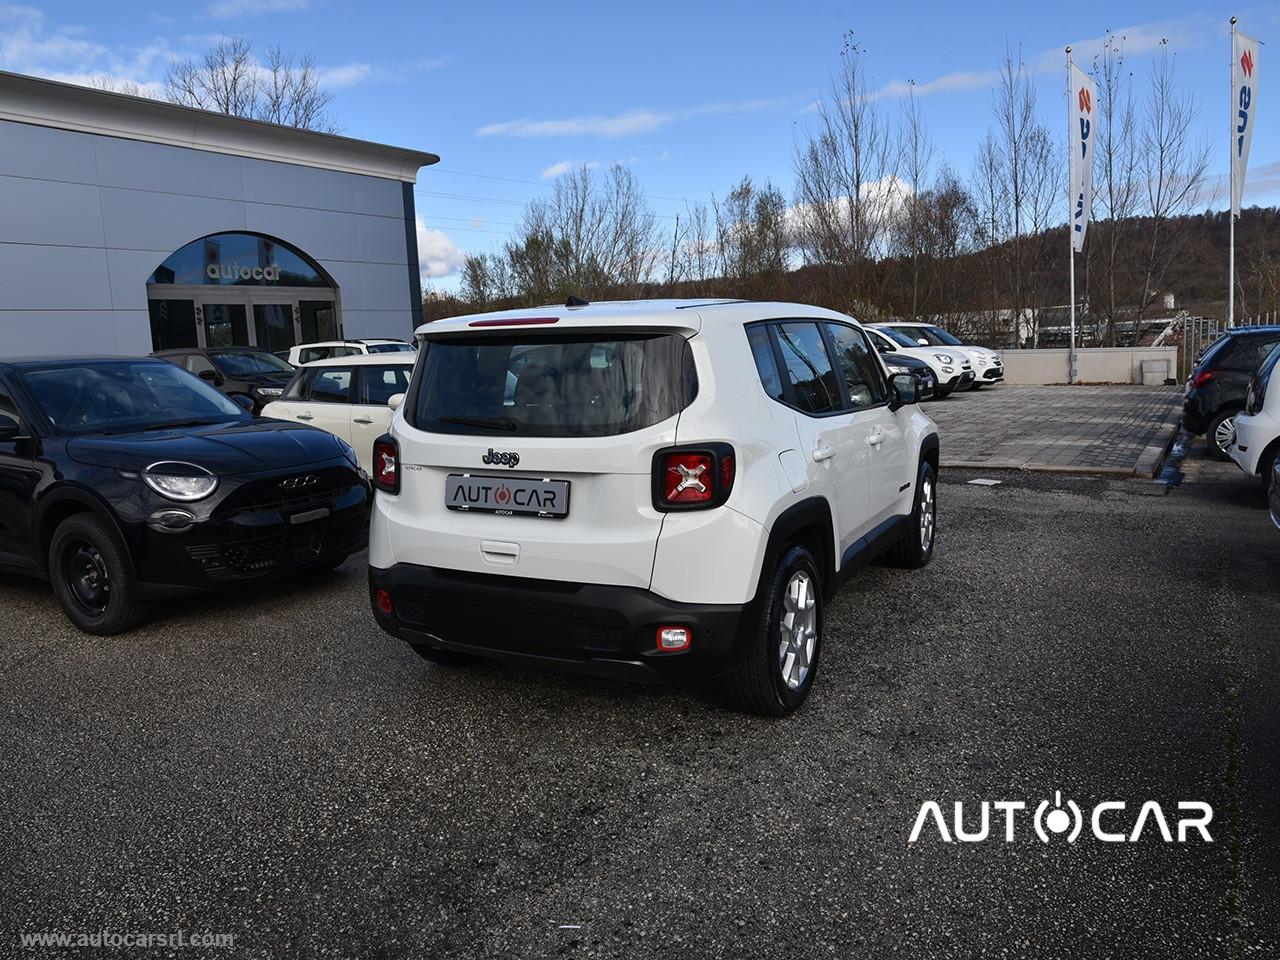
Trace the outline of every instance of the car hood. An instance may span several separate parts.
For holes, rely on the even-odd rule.
[[[139,470],[154,462],[173,460],[194,463],[223,476],[293,468],[344,456],[344,450],[339,440],[331,434],[310,426],[255,417],[251,420],[201,426],[176,428],[116,435],[76,437],[68,441],[67,450],[72,458],[82,463],[124,470]]]

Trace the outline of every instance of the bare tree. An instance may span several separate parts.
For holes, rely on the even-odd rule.
[[[925,123],[912,83],[909,93],[903,104],[903,113],[898,152],[902,163],[902,177],[906,183],[907,194],[899,220],[903,251],[908,261],[910,276],[910,318],[914,320],[919,316],[921,289],[921,258],[927,224],[927,212],[919,197],[926,189],[933,158],[933,144]]]
[[[787,268],[787,205],[782,193],[770,183],[758,188],[745,176],[730,192],[722,204],[713,201],[716,226],[716,246],[719,272],[734,283],[743,295],[754,295],[776,284]]]
[[[92,88],[108,92],[118,93],[135,97],[144,96],[142,88],[135,81],[113,77],[107,74],[98,74],[89,78],[88,85]]]
[[[250,41],[243,37],[227,37],[220,40],[198,60],[188,58],[171,63],[166,79],[165,95],[172,103],[321,132],[336,132],[326,112],[333,95],[321,87],[313,59],[309,53],[298,59],[275,46],[269,49],[265,66],[254,57]]]
[[[1029,73],[1020,57],[1016,61],[1009,52],[1000,73],[999,85],[994,95],[993,108],[996,121],[995,141],[999,151],[1005,198],[1009,204],[1009,225],[1011,237],[1008,272],[1012,309],[1020,317],[1027,306],[1024,269],[1024,239],[1028,226],[1026,221],[1028,196],[1029,154],[1034,142],[1036,95]]]
[[[1100,180],[1095,193],[1095,201],[1100,209],[1091,230],[1101,263],[1106,300],[1104,341],[1109,345],[1115,346],[1117,323],[1121,304],[1117,299],[1117,288],[1130,245],[1129,234],[1140,199],[1140,187],[1136,154],[1136,123],[1132,89],[1132,76],[1125,63],[1124,38],[1108,34],[1092,70],[1098,90],[1098,131],[1095,149]]]
[[[854,288],[843,296],[857,297],[858,273],[878,251],[901,199],[891,125],[869,85],[862,48],[847,34],[841,56],[841,68],[828,95],[818,104],[817,132],[796,147],[794,162],[796,177],[796,240],[810,262],[843,267],[852,277]]]
[[[1140,268],[1140,284],[1136,299],[1136,321],[1140,319],[1154,301],[1185,268],[1182,256],[1187,244],[1190,221],[1185,215],[1198,206],[1203,194],[1210,149],[1208,142],[1193,142],[1192,137],[1197,110],[1192,96],[1179,94],[1175,83],[1174,62],[1166,41],[1161,41],[1161,49],[1150,71],[1150,91],[1142,120],[1140,135],[1139,168],[1145,187],[1146,215],[1149,219],[1149,231]],[[1141,324],[1135,322],[1133,334],[1136,343]]]
[[[506,255],[516,291],[522,298],[560,298],[572,294],[592,299],[614,288],[632,289],[651,278],[664,247],[643,193],[630,170],[616,163],[603,175],[595,174],[585,165],[557,180],[550,198],[529,204],[515,238],[506,245]]]
[[[988,342],[1001,342],[1003,335],[1001,328],[1001,312],[1005,304],[1001,294],[1001,248],[1009,235],[1006,184],[1003,176],[1000,151],[993,133],[989,129],[980,144],[971,179],[975,210],[976,243],[984,250],[980,259],[987,303]],[[1015,318],[1014,339],[1019,335]]]

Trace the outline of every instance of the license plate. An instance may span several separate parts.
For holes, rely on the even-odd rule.
[[[464,474],[452,474],[447,477],[444,503],[448,509],[466,512],[480,512],[514,516],[530,516],[546,518],[564,518],[569,512],[569,482],[562,480],[507,477]]]

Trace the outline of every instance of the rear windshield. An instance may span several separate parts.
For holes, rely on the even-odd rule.
[[[367,345],[368,352],[372,354],[387,353],[408,353],[413,352],[415,348],[411,344],[405,343],[383,343],[381,344],[371,344]]]
[[[535,436],[607,436],[632,432],[662,422],[683,410],[697,394],[696,374],[687,341],[677,334],[659,334],[630,336],[590,334],[569,336],[495,337],[427,341],[420,356],[421,373],[414,404],[407,414],[413,427],[437,433],[497,436],[507,433]]]
[[[273,354],[262,351],[246,351],[221,350],[210,352],[210,355],[223,372],[232,377],[252,376],[293,372],[293,367]]]

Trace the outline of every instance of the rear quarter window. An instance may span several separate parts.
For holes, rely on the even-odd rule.
[[[665,333],[624,335],[611,332],[529,337],[492,336],[427,340],[419,359],[419,379],[407,418],[414,427],[437,433],[495,436],[510,434],[532,436],[604,436],[624,434],[655,425],[681,412],[696,397],[697,377],[691,351],[683,335]]]

